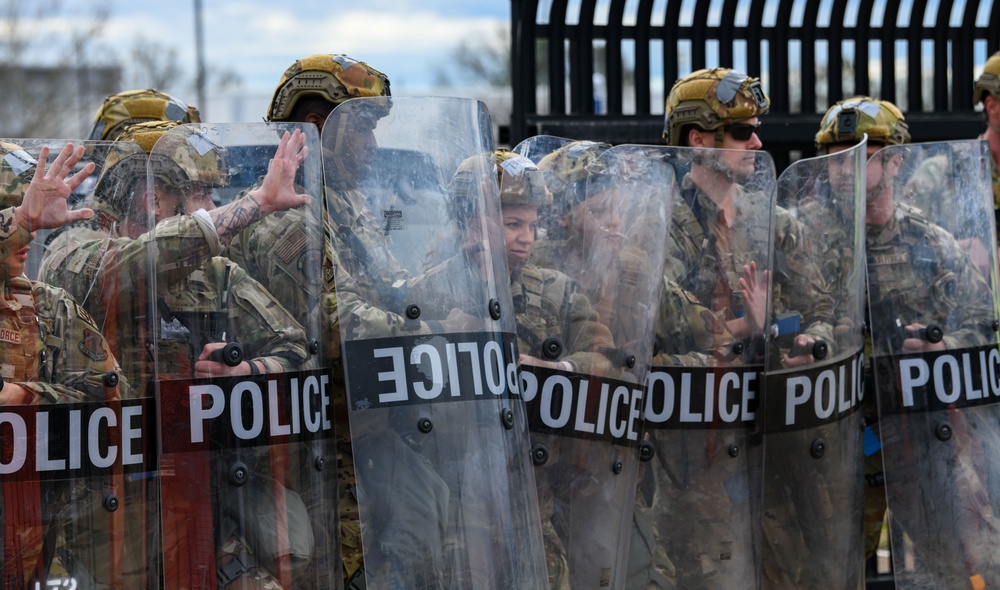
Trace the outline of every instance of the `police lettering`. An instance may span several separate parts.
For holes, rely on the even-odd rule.
[[[757,381],[760,367],[744,367],[725,370],[714,368],[688,367],[654,367],[647,380],[646,399],[643,416],[648,427],[658,429],[703,428],[709,423],[715,428],[735,428],[744,427],[755,419],[757,404]]]
[[[576,374],[537,367],[521,366],[521,394],[526,404],[528,414],[529,428],[532,432],[550,433],[581,438],[604,440],[625,446],[638,442],[643,390],[620,381],[600,380]]]
[[[146,424],[149,415],[140,400],[113,405],[83,404],[20,407],[0,412],[0,438],[3,448],[0,458],[0,475],[28,479],[42,477],[46,474],[65,477],[81,470],[89,474],[122,467],[127,471],[138,471],[153,460],[144,453],[153,451],[152,434]]]
[[[863,398],[863,351],[859,350],[853,357],[838,363],[789,372],[768,374],[766,378],[766,387],[770,408],[767,412],[767,432],[779,432],[811,427],[839,419],[858,409]]]
[[[900,389],[898,398],[902,411],[918,409],[938,409],[995,403],[1000,400],[1000,353],[995,345],[980,348],[909,356],[898,360],[899,385]]]
[[[488,334],[450,334],[348,342],[344,344],[352,409],[357,410],[391,406],[468,400],[489,396],[503,396],[518,393],[516,362],[517,357],[516,342],[512,336],[497,341]]]
[[[280,406],[285,405],[279,393],[279,379],[266,380],[266,391],[254,380],[238,381],[227,390],[215,383],[189,386],[190,430],[190,444],[205,443],[207,426],[214,421],[221,419],[228,422],[230,432],[238,439],[245,441],[253,441],[264,435],[273,438],[299,434],[304,432],[315,433],[332,429],[332,414],[328,374],[307,375],[302,379],[295,377],[288,379],[287,400],[290,404],[288,415],[283,420]]]

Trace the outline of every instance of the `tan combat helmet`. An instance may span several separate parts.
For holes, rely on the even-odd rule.
[[[992,55],[987,61],[981,74],[975,82],[974,86],[973,105],[975,106],[984,101],[986,95],[990,95],[1000,100],[1000,51]]]
[[[539,161],[538,167],[544,174],[547,187],[555,195],[560,195],[562,201],[574,203],[584,199],[586,191],[586,182],[590,174],[603,171],[598,169],[600,155],[611,148],[610,144],[585,140],[571,142],[548,154]]]
[[[387,76],[364,63],[342,54],[317,54],[298,60],[285,71],[277,86],[267,113],[266,121],[289,121],[297,101],[308,96],[318,96],[335,105],[350,98],[361,97],[390,96],[390,83]]]
[[[102,172],[95,189],[96,196],[112,205],[119,215],[127,212],[126,204],[131,197],[131,191],[137,181],[146,178],[148,168],[154,178],[170,189],[184,191],[196,186],[213,187],[225,186],[230,178],[225,156],[225,148],[215,143],[194,126],[181,125],[173,121],[153,121],[130,126],[125,129],[108,155]]]
[[[21,202],[33,176],[38,162],[20,146],[9,142],[0,141],[0,190],[0,209],[19,206]]]
[[[183,101],[154,89],[144,90],[129,90],[108,96],[95,115],[95,120],[87,139],[92,140],[115,140],[130,125],[150,121],[173,121],[181,123],[200,123],[200,113],[195,107],[186,105]]]
[[[902,112],[891,102],[865,96],[859,96],[846,99],[836,103],[825,114],[815,138],[815,144],[819,153],[827,153],[830,145],[841,144],[857,144],[867,134],[869,143],[883,145],[897,145],[910,143],[911,138]]]
[[[663,137],[668,145],[685,146],[684,128],[692,125],[706,131],[716,130],[716,144],[722,143],[725,126],[747,119],[764,115],[769,110],[769,99],[763,90],[759,80],[728,68],[715,68],[695,71],[675,83],[667,98],[665,108],[665,123]]]
[[[503,205],[530,205],[538,207],[551,205],[553,200],[552,194],[547,188],[541,171],[530,159],[505,149],[496,149],[495,154],[497,176],[500,189],[500,200]]]

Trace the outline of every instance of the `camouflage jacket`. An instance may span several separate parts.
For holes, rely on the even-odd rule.
[[[682,183],[682,198],[673,205],[667,275],[711,309],[727,312],[726,320],[742,316],[744,303],[739,284],[744,265],[757,261],[759,270],[766,264],[752,257],[768,252],[768,240],[773,240],[772,296],[774,313],[799,312],[805,333],[832,343],[834,302],[816,264],[802,225],[783,207],[775,208],[770,235],[766,228],[769,220],[753,214],[749,204],[755,197],[741,188],[734,198],[736,205],[736,220],[732,228],[728,228],[720,221],[719,208],[686,176]],[[730,243],[727,251],[721,251],[714,236],[727,232]]]
[[[517,321],[518,352],[542,359],[548,358],[542,352],[542,343],[549,338],[556,338],[562,343],[562,352],[556,360],[566,360],[572,363],[575,371],[588,374],[603,375],[611,368],[606,353],[615,347],[607,327],[601,323],[586,296],[578,290],[575,282],[566,275],[555,270],[540,268],[529,264],[511,275],[511,293]]]
[[[853,219],[848,219],[842,209],[834,204],[826,205],[820,199],[808,197],[800,202],[797,209],[797,216],[802,225],[808,228],[816,262],[835,302],[835,317],[839,319],[851,313],[848,307],[852,300],[850,294],[843,291],[860,279],[863,289],[865,264],[861,253],[855,250],[855,223]],[[858,272],[862,272],[861,278],[853,276]]]
[[[13,382],[33,392],[36,404],[71,403],[125,399],[131,397],[132,391],[101,333],[85,310],[78,306],[66,291],[22,277],[3,282],[3,291],[0,300],[0,359],[0,372],[5,381]],[[105,386],[105,376],[113,370],[119,377],[115,386]]]
[[[147,232],[135,239],[120,236],[111,227],[89,222],[77,223],[66,227],[52,236],[43,255],[39,276],[44,282],[65,288],[102,326],[108,322],[107,311],[118,307],[110,304],[122,294],[138,294],[140,283],[148,284],[154,253],[157,273],[183,273],[192,270],[222,252],[222,245],[214,226],[202,217],[187,215],[166,219],[157,224],[154,232]],[[121,321],[133,321],[126,316]]]
[[[351,317],[349,324],[343,328],[354,339],[388,337],[403,333],[415,333],[428,330],[426,324],[406,319],[398,305],[397,287],[409,276],[392,254],[389,241],[381,232],[376,221],[364,208],[365,196],[355,189],[340,190],[327,186],[326,200],[331,222],[328,227],[328,263],[324,262],[327,291],[335,294],[335,299],[324,302],[324,313],[329,316],[336,332],[340,316]]]
[[[33,241],[33,235],[25,229],[17,225],[14,215],[14,207],[0,209],[0,259],[4,259]]]
[[[995,315],[989,285],[954,238],[940,227],[929,222],[914,209],[904,205],[897,205],[895,214],[885,226],[868,226],[866,243],[868,262],[869,297],[873,320],[892,316],[901,320],[902,324],[920,323],[925,325],[936,324],[943,329],[946,348],[955,349],[985,345]],[[879,339],[878,329],[874,327],[874,338]]]
[[[319,218],[313,208],[304,206],[272,213],[241,231],[226,248],[224,255],[242,268],[272,294],[296,319],[306,331],[308,340],[327,342],[322,332],[327,329],[321,322],[321,300],[325,286],[322,273],[323,258],[325,254],[324,236],[328,234],[329,218],[325,213]]]
[[[245,358],[261,362],[268,372],[289,372],[298,370],[308,357],[304,332],[293,316],[277,302],[271,294],[241,268],[223,257],[213,257],[208,263],[191,272],[157,283],[157,295],[161,313],[159,374],[183,378],[190,376],[192,372],[186,365],[200,354],[205,334],[200,339],[194,334],[199,330],[184,318],[185,314],[202,317],[214,312],[223,314],[226,327],[226,340],[237,342],[243,347]],[[164,328],[164,323],[173,323],[165,317],[169,311],[177,320],[179,330],[168,332]],[[228,283],[229,301],[222,302],[224,286]],[[221,341],[221,334],[210,334],[206,340]],[[170,346],[170,339],[179,339],[179,346]]]
[[[733,346],[736,340],[729,331],[720,313],[712,311],[700,303],[692,293],[682,288],[675,282],[664,276],[657,313],[653,366],[711,366],[738,361],[738,357],[733,355]]]

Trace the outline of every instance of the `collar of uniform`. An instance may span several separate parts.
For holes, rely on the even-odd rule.
[[[879,226],[868,224],[866,226],[866,238],[869,244],[880,245],[889,243],[899,235],[899,222],[907,214],[897,206],[894,209],[894,214],[885,225]]]

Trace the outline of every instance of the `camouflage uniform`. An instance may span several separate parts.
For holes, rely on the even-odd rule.
[[[897,485],[907,485],[905,493],[891,498],[889,514],[896,517],[903,533],[909,526],[930,532],[934,521],[948,521],[969,534],[963,540],[949,535],[935,535],[935,547],[913,546],[919,561],[939,563],[943,560],[997,565],[976,532],[986,528],[985,538],[990,538],[1000,527],[1000,521],[990,503],[988,480],[993,474],[976,472],[975,466],[988,464],[982,453],[997,447],[993,413],[986,407],[947,412],[947,418],[958,435],[953,445],[945,445],[918,431],[927,429],[925,422],[914,417],[913,424],[882,418],[879,434],[887,447],[890,443],[898,448],[905,444],[912,464],[892,464],[886,459],[886,478],[894,477]],[[891,301],[903,325],[939,323],[944,330],[944,344],[951,350],[985,345],[989,340],[980,319],[993,317],[990,290],[984,279],[952,236],[905,205],[897,205],[895,216],[883,227],[869,226],[867,230],[868,266],[873,307],[881,301]],[[927,246],[937,254],[937,263],[921,272],[915,272],[909,257],[913,246]],[[929,490],[919,484],[931,480],[935,483]],[[892,375],[877,374],[878,379],[892,379]],[[879,355],[888,353],[876,342]],[[976,433],[977,440],[969,440],[968,433]],[[939,489],[942,484],[947,485],[948,491]],[[885,286],[878,291],[874,285]]]
[[[983,72],[975,82],[974,86],[973,105],[985,104],[985,100],[988,95],[1000,101],[1000,51],[990,56],[984,66]],[[991,159],[992,185],[994,201],[994,214],[1000,220],[1000,170],[997,163],[1000,155],[993,153]],[[1000,130],[991,127],[988,131],[979,136],[979,139],[988,139],[987,135],[991,132],[996,135]],[[984,108],[984,118],[989,126],[988,116]],[[998,246],[1000,246],[1000,233],[998,233]]]
[[[0,320],[0,377],[33,393],[30,405],[117,401],[132,397],[132,390],[94,321],[64,290],[39,282],[20,277],[0,276]],[[123,518],[102,508],[106,479],[120,487],[120,474],[41,484],[35,480],[5,482],[0,507],[6,504],[8,553],[3,556],[4,586],[27,587],[29,579],[72,577],[105,585],[111,585],[121,572],[109,571],[113,557],[127,556],[133,567],[143,567],[122,543]],[[32,242],[31,234],[16,224],[12,207],[0,210],[0,259],[5,258]],[[4,187],[0,204],[19,204],[34,168],[23,174],[14,176]],[[54,546],[43,554],[42,542],[47,538],[54,539]],[[7,153],[14,146],[4,144]],[[138,584],[138,578],[126,578]]]
[[[340,190],[324,197],[323,220],[317,220],[305,210],[290,210],[280,217],[273,215],[243,231],[227,252],[229,256],[245,267],[290,309],[308,313],[302,325],[312,325],[312,318],[317,315],[325,328],[325,350],[333,364],[335,434],[338,448],[338,499],[340,506],[340,534],[345,583],[359,572],[363,560],[350,433],[342,366],[340,362],[341,347],[334,268],[340,266],[338,251],[334,246],[338,233],[346,235],[342,226],[335,226],[326,205],[339,203]],[[297,101],[304,97],[320,97],[332,106],[353,97],[389,95],[389,78],[364,63],[343,55],[317,54],[298,60],[284,72],[277,86],[266,116],[266,121],[292,121]],[[297,227],[315,228],[321,222],[324,235],[325,250],[322,254],[323,275],[313,274],[314,267],[309,264],[293,265],[278,261],[282,258],[295,262],[315,259],[316,253],[304,253],[290,244],[295,238]],[[314,281],[322,281],[325,287],[320,309],[315,310],[296,301]],[[362,228],[354,204],[344,202],[337,223]],[[348,233],[371,238],[368,228]],[[347,190],[348,199],[356,194],[359,207],[363,201],[354,191]],[[272,252],[285,252],[281,258],[276,259]]]
[[[719,301],[714,295],[719,284],[730,292],[730,301],[716,303],[723,306],[729,320],[743,315],[744,304],[738,281],[743,272],[743,266],[750,263],[753,253],[767,251],[763,244],[737,243],[747,239],[766,238],[768,234],[752,224],[767,224],[767,219],[754,219],[749,204],[756,198],[739,187],[735,196],[736,218],[734,227],[730,229],[720,222],[719,208],[687,176],[682,182],[682,200],[675,205],[672,218],[670,261],[667,271],[668,275],[702,301]],[[777,258],[784,264],[771,270],[773,278],[774,315],[791,310],[789,302],[811,302],[808,310],[800,310],[805,333],[825,342],[834,342],[833,326],[830,322],[833,317],[834,302],[816,265],[803,226],[784,208],[776,207],[772,231],[775,248],[783,254]],[[715,237],[727,232],[735,241],[727,252],[717,250]]]

